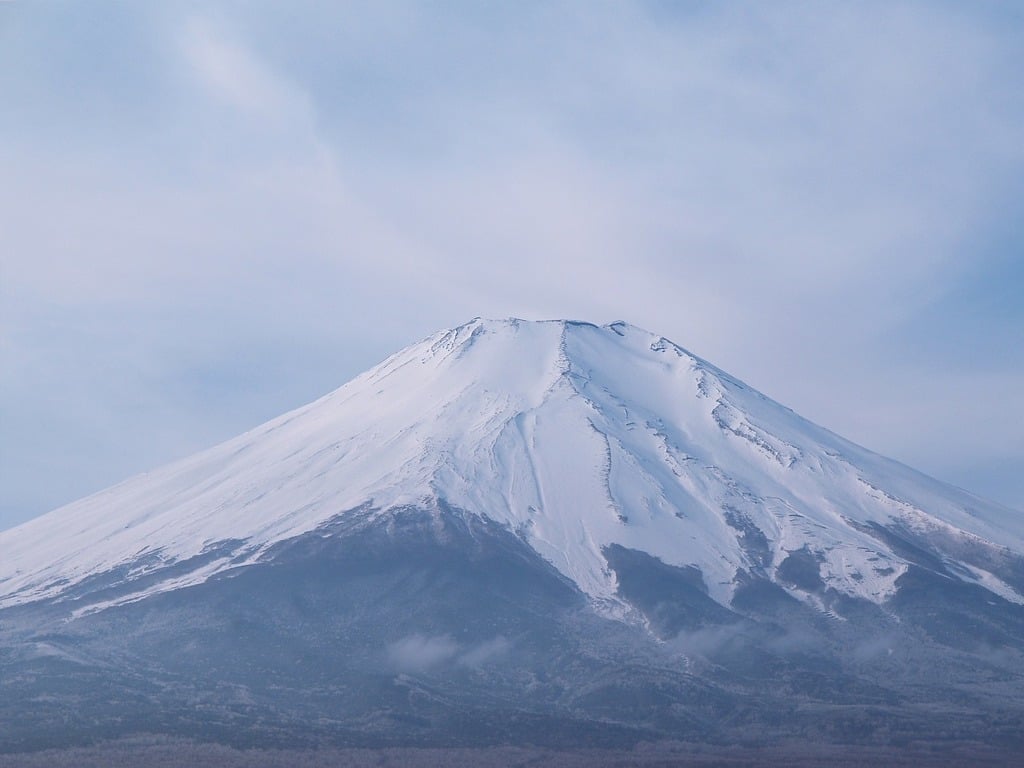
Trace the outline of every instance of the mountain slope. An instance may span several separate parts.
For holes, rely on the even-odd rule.
[[[133,479],[0,535],[0,754],[151,733],[247,747],[537,744],[610,747],[668,740],[704,744],[860,743],[886,750],[984,742],[1010,765],[1024,747],[1024,533],[1021,516],[871,453],[809,422],[663,338],[625,324],[476,320],[413,345],[325,397],[203,453]]]
[[[612,544],[645,552],[671,565],[699,567],[713,598],[726,606],[734,595],[738,572],[765,575],[804,600],[817,599],[785,577],[805,552],[817,565],[823,587],[878,603],[887,599],[921,547],[952,566],[960,580],[975,582],[1013,602],[1024,602],[1022,517],[882,458],[812,424],[661,337],[622,323],[601,327],[572,322],[477,321],[416,343],[321,399],[185,461],[147,473],[0,535],[0,607],[53,597],[92,578],[117,571],[128,581],[146,576],[146,587],[120,596],[121,601],[200,582],[216,573],[257,561],[277,542],[307,532],[351,509],[446,505],[483,515],[514,531],[588,595],[615,612],[617,583],[602,550]]]

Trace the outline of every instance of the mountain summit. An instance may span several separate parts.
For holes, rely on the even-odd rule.
[[[145,732],[240,743],[506,743],[634,743],[639,740],[787,738],[936,739],[946,732],[1016,744],[1024,730],[1024,517],[886,459],[811,423],[665,338],[625,324],[476,319],[406,348],[332,393],[222,444],[0,533],[0,657],[9,671],[0,688],[0,751]]]
[[[879,603],[891,597],[912,559],[884,532],[892,528],[943,547],[961,579],[980,585],[1011,601],[1024,603],[1024,586],[1001,566],[1011,551],[1024,552],[1024,526],[1021,516],[923,476],[814,425],[664,338],[619,321],[602,327],[576,321],[475,320],[410,346],[323,398],[201,454],[113,487],[0,536],[0,606],[52,597],[97,575],[119,571],[127,583],[145,574],[146,587],[119,596],[120,602],[205,580],[213,574],[259,561],[276,543],[315,529],[349,510],[448,506],[483,516],[513,531],[589,596],[614,610],[618,583],[603,551],[612,544],[643,551],[671,565],[697,567],[714,599],[727,606],[744,575],[755,574],[778,582],[795,552],[815,559],[824,588]],[[812,593],[786,585],[797,598],[818,600]]]

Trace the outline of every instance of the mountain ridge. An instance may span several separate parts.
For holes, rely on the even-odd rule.
[[[913,560],[907,546],[936,550],[961,580],[977,584],[1012,602],[1024,603],[1024,578],[1017,573],[1024,537],[1019,515],[883,458],[814,424],[669,340],[620,321],[601,326],[574,321],[475,320],[410,345],[331,393],[208,450],[125,482],[1,534],[0,546],[11,554],[0,565],[0,607],[53,598],[99,575],[123,568],[125,582],[175,573],[131,594],[131,600],[197,583],[218,573],[257,562],[278,542],[310,532],[351,510],[447,505],[485,516],[513,531],[592,599],[612,613],[625,610],[603,548],[617,545],[646,552],[670,565],[698,567],[714,600],[728,607],[742,573],[765,576],[801,600],[824,610],[823,590],[884,604]],[[783,578],[801,560],[817,561],[821,585],[810,589]]]

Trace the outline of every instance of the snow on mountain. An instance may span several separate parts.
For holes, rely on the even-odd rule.
[[[601,327],[570,321],[475,320],[412,345],[328,395],[207,451],[112,487],[0,535],[0,608],[57,596],[93,576],[118,572],[127,581],[142,575],[157,575],[122,601],[203,581],[216,573],[257,561],[275,543],[308,532],[354,509],[373,509],[378,516],[400,507],[439,508],[446,505],[488,517],[512,530],[600,605],[616,606],[616,579],[602,552],[611,543],[646,552],[670,564],[698,566],[714,599],[728,605],[739,571],[773,578],[790,553],[806,550],[818,560],[824,584],[841,593],[880,603],[892,595],[910,561],[880,530],[903,530],[975,555],[952,563],[958,575],[1018,603],[1024,598],[989,565],[1009,553],[1024,553],[1024,521],[1020,514],[934,480],[818,427],[662,337],[620,322]],[[160,576],[162,568],[192,559],[194,563]],[[787,588],[807,603],[816,598],[788,584]]]

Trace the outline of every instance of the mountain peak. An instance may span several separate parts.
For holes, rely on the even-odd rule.
[[[818,605],[825,590],[879,603],[889,599],[913,558],[891,536],[892,529],[915,541],[943,541],[959,553],[958,576],[1021,603],[1024,586],[1000,563],[1007,546],[1024,552],[1024,532],[1018,517],[861,448],[803,419],[662,337],[620,321],[601,326],[576,321],[474,320],[415,343],[326,396],[200,454],[133,479],[0,535],[0,607],[55,596],[97,574],[124,571],[126,581],[156,573],[123,601],[192,583],[267,558],[275,545],[365,509],[380,517],[401,508],[454,508],[486,518],[516,534],[597,603],[615,608],[619,586],[606,554],[615,546],[640,551],[671,565],[698,569],[710,597],[726,606],[742,580],[752,574],[775,581],[801,601]],[[787,579],[794,556],[815,564],[817,579],[800,583]]]

